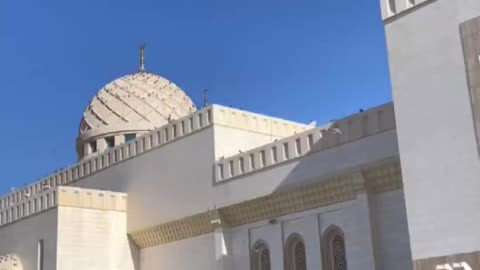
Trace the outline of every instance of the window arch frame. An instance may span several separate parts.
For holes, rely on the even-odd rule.
[[[292,233],[287,239],[284,246],[284,254],[285,270],[307,270],[307,258],[305,241],[301,235],[297,233]],[[295,253],[295,250],[300,243],[303,247],[303,262],[304,266],[300,268],[297,268],[296,261],[297,261],[297,257]]]
[[[321,243],[323,270],[337,270],[336,266],[334,265],[333,258],[334,249],[332,241],[337,237],[340,237],[342,241],[343,255],[344,265],[343,270],[347,270],[348,268],[347,257],[345,237],[343,232],[340,227],[334,225],[330,225],[324,232],[322,236],[322,241]]]
[[[251,251],[251,269],[254,270],[271,270],[270,250],[268,245],[266,241],[260,239],[255,242]],[[268,267],[265,267],[262,265],[263,261],[263,251],[264,253],[265,251],[268,256]]]

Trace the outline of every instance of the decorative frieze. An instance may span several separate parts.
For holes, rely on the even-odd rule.
[[[203,213],[159,225],[140,231],[130,234],[130,238],[136,243],[139,248],[144,248],[163,244],[188,238],[208,233],[213,231],[208,213],[208,212]]]
[[[220,209],[220,214],[228,226],[233,227],[241,225],[274,218],[292,213],[303,211],[355,199],[355,194],[352,183],[352,175],[338,177],[296,189],[292,191],[280,192],[265,196],[256,199],[225,207]]]
[[[143,230],[131,233],[130,236],[141,249],[180,240],[212,232],[219,227],[233,227],[279,217],[294,213],[349,201],[355,200],[358,194],[367,192],[378,193],[402,189],[402,180],[399,160],[384,162],[383,164],[336,177],[329,178],[316,183],[307,185],[291,190],[283,192],[277,192],[272,194],[198,214],[178,220],[162,224]]]
[[[388,162],[381,165],[365,169],[363,172],[363,175],[367,181],[366,182],[366,187],[369,193],[379,193],[386,192],[394,190],[402,189],[403,187],[402,177],[401,170],[399,163]]]

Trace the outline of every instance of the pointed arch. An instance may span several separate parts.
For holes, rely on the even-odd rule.
[[[269,270],[271,269],[270,264],[270,253],[269,248],[266,242],[262,240],[258,240],[254,245],[252,251],[251,250],[252,256],[251,255],[252,260],[251,262],[252,264],[252,270]]]
[[[345,240],[343,232],[339,227],[333,225],[327,228],[323,234],[322,242],[323,260],[323,270],[347,270],[347,262],[345,244]]]
[[[306,261],[306,256],[305,243],[302,237],[296,233],[292,233],[287,239],[285,246],[285,258],[286,270],[307,270]]]

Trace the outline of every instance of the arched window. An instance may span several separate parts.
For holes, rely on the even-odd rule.
[[[286,270],[307,270],[306,263],[306,256],[305,245],[303,240],[301,236],[297,234],[292,234],[287,240],[285,248],[285,254]]]
[[[323,251],[324,270],[347,270],[347,262],[346,257],[345,244],[343,232],[339,228],[335,226],[330,226],[325,232],[323,237],[322,246]]]
[[[261,240],[257,241],[253,248],[252,253],[252,270],[270,270],[270,255],[268,247],[266,243]]]

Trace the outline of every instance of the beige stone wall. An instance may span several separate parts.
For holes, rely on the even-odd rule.
[[[134,270],[134,264],[126,232],[126,212],[109,210],[93,209],[70,207],[59,207],[58,212],[58,269],[67,270]]]
[[[86,189],[62,186],[27,197],[1,212],[5,217],[0,224],[0,254],[17,254],[22,262],[24,269],[37,269],[37,251],[38,243],[41,239],[44,243],[43,270],[49,270],[85,270],[107,269],[116,270],[133,270],[133,257],[131,253],[126,231],[126,208],[127,200],[125,194],[107,191]]]
[[[57,209],[53,208],[37,214],[30,216],[9,224],[4,225],[0,227],[0,255],[13,254],[17,254],[20,259],[25,270],[37,270],[37,248],[39,239],[44,241],[44,270],[56,270],[57,250]]]

